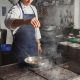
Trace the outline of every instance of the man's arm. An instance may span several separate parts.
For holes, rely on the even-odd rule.
[[[25,24],[32,24],[34,28],[35,27],[40,27],[40,23],[38,19],[35,17],[34,18],[26,20],[22,19],[17,19],[13,20],[11,24],[12,28],[15,28]]]
[[[25,24],[30,24],[31,22],[31,20],[18,19],[14,19],[16,20],[13,20],[11,24],[12,28],[15,28]]]
[[[41,42],[40,44],[40,39],[36,39],[37,44],[38,52],[40,55],[42,53]]]

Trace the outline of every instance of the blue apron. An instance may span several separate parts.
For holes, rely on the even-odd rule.
[[[14,36],[13,44],[15,49],[12,50],[16,50],[13,52],[15,52],[17,61],[19,62],[17,63],[23,63],[25,58],[29,56],[28,55],[32,56],[36,56],[37,54],[37,46],[35,36],[35,28],[30,24],[28,25],[22,25],[18,30]],[[34,14],[24,14],[24,12],[20,3],[18,4],[20,5],[23,15],[23,19],[31,19],[35,17],[35,15],[34,11],[31,6],[30,6],[33,11]]]

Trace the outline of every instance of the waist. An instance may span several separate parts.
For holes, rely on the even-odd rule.
[[[30,23],[29,25],[22,25],[17,27],[17,28],[14,29],[13,31],[13,35],[16,34],[17,31],[23,29],[24,28],[24,29],[27,28],[28,29],[32,28],[30,26],[32,26],[33,29],[35,30],[35,28],[33,28],[33,26]],[[26,27],[24,28],[24,27]]]

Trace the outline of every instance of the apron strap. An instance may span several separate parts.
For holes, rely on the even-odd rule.
[[[18,2],[23,14],[24,14],[23,7],[22,9],[21,2],[20,1]]]
[[[33,6],[30,6],[34,14],[35,14],[35,12],[32,7]]]
[[[21,1],[18,2],[23,14],[24,14],[23,7],[22,9]],[[32,7],[33,6],[30,6],[34,14],[35,16],[35,12]]]

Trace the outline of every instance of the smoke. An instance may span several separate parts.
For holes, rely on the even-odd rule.
[[[53,66],[52,62],[49,61],[49,59],[45,58],[44,57],[39,65],[39,69],[40,71],[47,70],[53,68]]]

